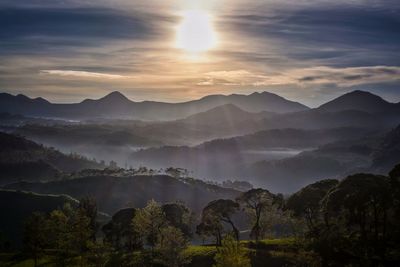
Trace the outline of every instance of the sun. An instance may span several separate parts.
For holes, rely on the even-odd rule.
[[[215,47],[217,43],[216,33],[213,27],[211,17],[207,12],[200,10],[185,10],[182,15],[182,20],[181,24],[177,27],[176,38],[176,47],[194,53],[204,52],[211,49]]]

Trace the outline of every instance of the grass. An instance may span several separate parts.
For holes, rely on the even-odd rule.
[[[24,257],[22,257],[18,254],[6,253],[0,253],[0,267],[33,267],[34,265],[34,260],[32,259],[28,259]],[[52,266],[51,261],[49,258],[44,257],[38,260],[38,266],[43,267],[48,266]]]
[[[299,252],[294,239],[292,238],[283,238],[281,239],[270,239],[260,240],[257,245],[254,241],[243,240],[241,243],[248,251],[252,259],[252,263],[254,267],[265,266],[266,262],[270,267],[281,266],[292,266],[298,256]],[[184,267],[203,267],[212,266],[214,263],[214,257],[218,249],[213,245],[190,245],[185,252],[192,260],[191,262]],[[18,254],[0,254],[0,267],[33,267],[34,263],[32,259],[27,259],[22,257]],[[44,267],[53,266],[50,258],[41,258],[39,261],[39,266]]]

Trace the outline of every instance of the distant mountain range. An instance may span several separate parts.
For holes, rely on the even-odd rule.
[[[210,95],[197,100],[179,103],[167,103],[150,101],[136,102],[130,100],[119,92],[113,92],[98,100],[87,99],[79,103],[71,104],[54,104],[42,98],[29,98],[23,95],[13,95],[5,93],[0,94],[0,112],[7,112],[13,114],[18,114],[32,116],[43,117],[77,119],[104,118],[118,118],[148,120],[172,120],[179,119],[223,105],[232,104],[240,108],[249,112],[258,112],[265,111],[279,113],[284,113],[300,111],[309,109],[304,105],[291,101],[272,93],[266,92],[247,95],[231,94],[233,95]]]
[[[315,112],[341,112],[350,110],[369,113],[387,113],[400,112],[400,103],[391,103],[372,93],[357,90],[343,95],[312,110],[304,105],[297,102],[290,101],[273,93],[265,92],[246,95],[235,94],[229,95],[210,95],[197,100],[179,103],[169,103],[149,101],[136,102],[130,100],[119,92],[115,91],[99,99],[86,99],[79,103],[67,104],[56,104],[39,97],[33,99],[23,95],[13,95],[5,93],[0,93],[0,113],[6,113],[37,117],[84,120],[101,118],[106,119],[122,119],[155,121],[178,120],[186,118],[190,120],[199,119],[191,116],[205,112],[213,113],[220,112],[218,119],[222,117],[226,109],[229,116],[238,117],[247,117],[252,113],[260,113],[257,117],[266,116],[271,113],[282,114],[306,112],[311,110]],[[206,114],[202,114],[203,118],[208,119]]]

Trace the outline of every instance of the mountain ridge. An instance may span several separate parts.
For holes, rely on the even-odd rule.
[[[62,104],[52,103],[42,98],[30,98],[21,94],[16,96],[6,93],[0,93],[0,112],[7,112],[11,114],[17,114],[44,117],[71,118],[85,119],[92,118],[116,118],[148,120],[171,120],[182,119],[191,115],[211,109],[226,104],[232,104],[248,112],[257,112],[266,111],[280,113],[285,113],[306,110],[310,108],[300,103],[288,100],[280,96],[267,92],[255,93],[248,95],[233,94],[229,95],[209,95],[199,99],[180,103],[172,103],[149,101],[136,102],[129,99],[124,95],[118,91],[114,91],[98,99],[86,99],[78,103]]]

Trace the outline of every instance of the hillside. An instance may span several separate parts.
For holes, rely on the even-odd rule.
[[[77,155],[66,155],[52,148],[48,148],[26,139],[20,136],[13,135],[0,132],[0,184],[3,184],[20,180],[33,180],[37,181],[42,180],[46,180],[54,178],[62,172],[72,172],[90,168],[100,168],[105,167],[100,164]]]
[[[387,134],[381,142],[379,146],[376,150],[373,155],[373,163],[371,167],[371,171],[379,173],[384,174],[390,171],[394,165],[400,163],[400,125],[395,128]]]
[[[45,195],[19,191],[5,190],[0,190],[0,211],[2,218],[0,221],[0,233],[6,240],[10,241],[13,247],[20,245],[22,241],[22,231],[25,220],[34,212],[49,212],[62,206],[68,202],[75,206],[78,202],[70,197],[55,195]]]
[[[254,179],[254,185],[269,188],[275,192],[293,192],[305,185],[322,179],[333,178],[339,178],[346,175],[354,173],[368,171],[373,161],[374,152],[379,146],[384,135],[380,134],[353,140],[333,142],[322,146],[314,150],[306,151],[294,156],[278,160],[262,161],[247,165],[244,172]]]
[[[128,177],[96,176],[79,178],[70,180],[58,181],[43,183],[32,183],[24,182],[12,184],[5,186],[6,189],[11,189],[31,191],[44,194],[66,194],[78,199],[82,197],[89,196],[94,197],[97,201],[99,209],[109,214],[113,214],[118,210],[125,207],[144,207],[149,200],[153,199],[161,203],[179,201],[183,201],[191,209],[198,212],[210,201],[221,198],[226,199],[233,199],[240,193],[232,189],[228,189],[213,185],[207,184],[199,180],[181,180],[165,175],[156,175],[154,176],[134,176]]]
[[[279,129],[262,131],[247,135],[230,138],[214,140],[190,147],[186,146],[166,146],[144,149],[130,155],[130,160],[133,164],[147,166],[155,168],[165,168],[171,166],[177,166],[185,168],[192,171],[196,177],[203,177],[217,179],[224,179],[241,177],[245,177],[252,180],[252,176],[243,171],[243,166],[259,161],[266,160],[277,160],[293,156],[305,150],[315,149],[320,146],[339,141],[358,139],[375,133],[369,129],[355,128],[333,128],[335,129],[315,130],[287,129]],[[226,164],[234,162],[236,164]]]

